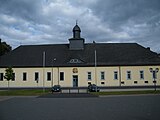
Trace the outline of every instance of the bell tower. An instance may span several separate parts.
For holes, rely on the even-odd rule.
[[[70,38],[69,41],[69,49],[72,50],[83,50],[84,48],[84,43],[85,41],[83,37],[82,39],[80,35],[81,31],[81,30],[77,23],[77,22],[76,20],[76,24],[73,29],[73,38]]]

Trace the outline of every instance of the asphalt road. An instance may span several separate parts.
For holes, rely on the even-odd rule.
[[[139,95],[135,96],[120,96],[98,97],[88,97],[76,98],[72,97],[68,98],[62,98],[42,97],[12,97],[12,98],[1,101],[0,102],[0,120],[160,120],[160,95]]]

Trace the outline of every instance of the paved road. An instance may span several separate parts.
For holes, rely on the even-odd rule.
[[[15,97],[2,101],[0,101],[0,120],[160,120],[160,95],[141,95],[143,96],[137,95],[139,96],[115,96],[103,97],[71,98],[61,98],[29,97]]]

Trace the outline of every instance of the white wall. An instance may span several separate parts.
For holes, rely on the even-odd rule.
[[[150,73],[149,68],[158,68],[160,69],[160,66],[122,66],[120,67],[114,66],[112,67],[64,67],[57,68],[59,67],[53,68],[50,67],[46,68],[13,68],[13,69],[15,73],[15,81],[10,81],[10,87],[43,87],[43,86],[47,87],[51,87],[53,83],[53,85],[59,84],[64,87],[72,87],[73,85],[72,75],[78,75],[78,86],[80,87],[84,86],[88,86],[88,82],[91,82],[92,84],[96,84],[99,86],[137,86],[154,85],[153,82],[152,73]],[[51,74],[53,70],[53,82],[52,81],[47,81],[47,72],[51,72]],[[64,81],[58,81],[58,72],[64,72]],[[7,82],[4,78],[3,81],[0,81],[0,88],[7,87]],[[127,80],[126,73],[127,71],[131,71],[131,80]],[[35,72],[39,72],[39,81],[38,84],[35,80]],[[157,74],[157,85],[160,85],[160,71]],[[142,71],[140,70],[144,71],[144,79],[140,79],[140,76],[139,71]],[[114,71],[118,71],[118,79],[116,80],[114,80]],[[26,72],[27,74],[27,80],[25,81],[23,81],[23,72]],[[105,79],[103,80],[99,79],[101,78],[101,72],[105,72]],[[91,80],[88,80],[88,72],[91,72],[92,78]],[[0,68],[0,73],[4,73],[5,75],[5,68]],[[78,73],[73,73],[73,68],[76,68],[78,71]],[[137,80],[137,84],[133,82]],[[119,84],[122,82],[124,82],[124,84]],[[145,81],[148,81],[148,83],[145,83]],[[103,82],[104,84],[101,83]]]

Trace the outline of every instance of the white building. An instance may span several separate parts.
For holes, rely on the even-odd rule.
[[[7,88],[7,82],[4,78],[6,68],[11,66],[14,70],[15,78],[14,80],[10,81],[10,87],[50,87],[58,84],[64,87],[87,87],[89,83],[95,84],[99,86],[108,87],[113,87],[128,86],[133,87],[144,86],[148,87],[150,86],[154,86],[153,75],[149,69],[153,68],[154,71],[156,68],[160,69],[160,58],[157,53],[153,52],[148,48],[144,48],[144,47],[136,43],[85,43],[85,39],[80,36],[81,30],[77,24],[73,29],[73,38],[69,39],[69,44],[60,44],[38,45],[24,45],[20,46],[4,56],[0,57],[0,88]],[[155,75],[156,85],[160,85],[160,71]]]

